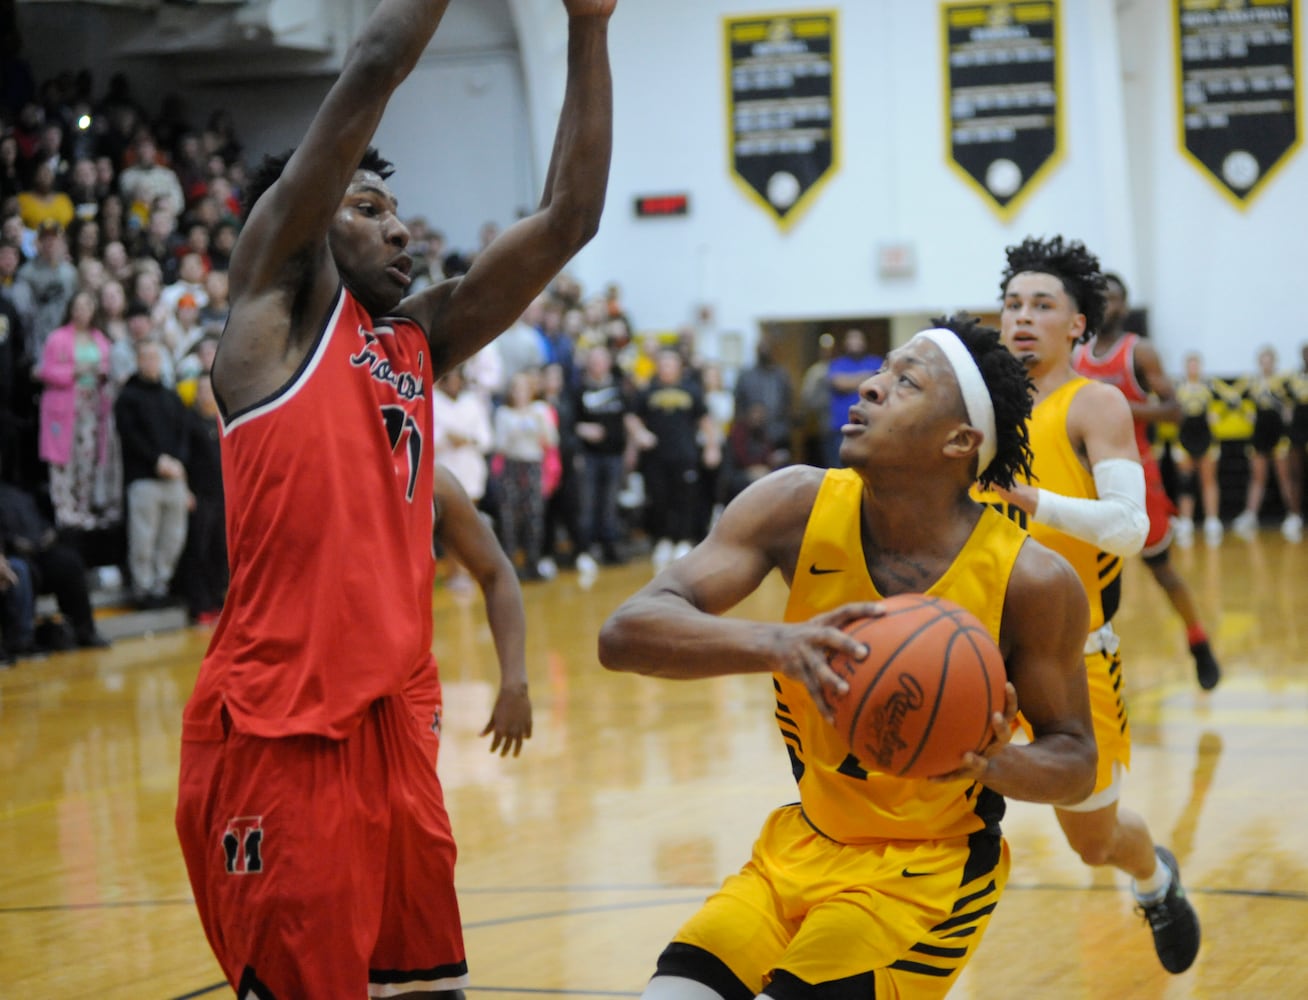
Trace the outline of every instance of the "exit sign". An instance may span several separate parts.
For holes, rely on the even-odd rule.
[[[689,194],[679,194],[642,195],[635,198],[635,213],[638,218],[671,217],[688,215],[689,207]]]

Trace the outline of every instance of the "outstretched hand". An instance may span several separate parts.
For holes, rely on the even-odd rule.
[[[993,713],[991,739],[980,752],[968,752],[963,755],[962,766],[953,772],[931,778],[930,781],[941,782],[968,780],[984,784],[988,775],[991,760],[1002,752],[1012,739],[1013,723],[1018,711],[1017,694],[1011,682],[1006,682],[1004,711]]]
[[[532,709],[526,685],[519,687],[500,688],[491,717],[480,736],[492,735],[490,753],[499,752],[501,756],[520,754],[524,740],[530,738],[532,731]]]
[[[612,14],[616,5],[616,0],[564,0],[564,5],[569,16],[608,16]]]
[[[778,626],[777,636],[781,647],[776,651],[780,662],[777,671],[805,686],[820,712],[828,722],[834,722],[833,701],[848,692],[848,683],[829,665],[832,655],[842,654],[859,660],[868,654],[866,645],[843,631],[842,627],[857,619],[876,616],[882,613],[881,605],[869,602],[846,604],[833,611],[818,615],[806,622]]]

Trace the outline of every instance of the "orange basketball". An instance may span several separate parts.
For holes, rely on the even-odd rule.
[[[920,594],[903,594],[884,600],[885,616],[852,621],[843,629],[869,647],[868,656],[858,661],[839,653],[831,659],[832,669],[849,683],[849,692],[834,703],[836,727],[864,768],[898,776],[923,779],[957,770],[965,751],[980,751],[990,740],[992,713],[1003,710],[1006,673],[1001,653],[983,625],[970,611],[952,602]]]

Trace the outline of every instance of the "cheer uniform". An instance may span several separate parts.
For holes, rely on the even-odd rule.
[[[1251,445],[1257,454],[1268,456],[1284,454],[1288,449],[1289,443],[1286,433],[1284,414],[1290,403],[1283,375],[1266,376],[1259,374],[1251,378],[1247,388],[1248,396],[1256,409]]]
[[[1196,460],[1210,454],[1216,459],[1210,411],[1214,396],[1207,381],[1194,382],[1187,380],[1176,386],[1176,396],[1182,411],[1182,416],[1178,432],[1179,443],[1189,456]]]
[[[231,576],[228,598],[184,715],[177,828],[205,932],[229,980],[242,997],[388,996],[402,991],[460,989],[467,975],[453,876],[455,848],[435,768],[440,696],[432,653],[433,483],[430,350],[424,332],[409,319],[374,321],[344,287],[298,373],[281,390],[248,410],[220,415]]]
[[[967,780],[941,783],[868,773],[818,711],[805,686],[776,674],[777,717],[801,800],[771,813],[755,845],[751,861],[719,889],[681,930],[659,959],[658,973],[703,982],[729,1000],[752,1000],[766,985],[770,996],[818,995],[828,1000],[863,1000],[870,996],[943,997],[979,943],[1007,879],[1010,855],[999,828],[1005,802],[999,794]],[[849,602],[882,599],[869,576],[861,539],[862,479],[851,470],[830,470],[826,474],[810,514],[791,586],[784,620],[798,623]],[[997,642],[1008,581],[1026,533],[987,508],[951,566],[927,592],[971,609]]]
[[[1308,448],[1308,371],[1300,370],[1287,375],[1285,386],[1287,394],[1291,402],[1291,414],[1288,431],[1290,443],[1295,448]]]

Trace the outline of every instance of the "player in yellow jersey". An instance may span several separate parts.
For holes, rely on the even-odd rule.
[[[1163,370],[1157,350],[1140,335],[1126,331],[1125,322],[1130,312],[1125,281],[1117,274],[1105,273],[1106,290],[1103,322],[1086,343],[1073,350],[1072,365],[1078,374],[1110,383],[1122,392],[1132,412],[1136,443],[1145,477],[1148,530],[1141,554],[1146,565],[1184,623],[1188,645],[1202,689],[1210,690],[1218,685],[1222,671],[1213,652],[1191,589],[1170,560],[1171,543],[1185,534],[1181,528],[1174,533],[1172,525],[1176,511],[1165,490],[1162,474],[1149,439],[1149,429],[1166,420],[1181,419],[1183,412],[1175,386]],[[1193,531],[1193,521],[1178,522]]]
[[[1071,846],[1089,866],[1113,865],[1133,877],[1133,890],[1151,927],[1159,960],[1170,973],[1184,972],[1196,958],[1200,934],[1198,919],[1184,893],[1176,860],[1168,849],[1155,845],[1143,817],[1119,806],[1122,781],[1131,756],[1118,641],[1110,623],[1119,601],[1122,559],[1140,551],[1146,537],[1145,482],[1128,402],[1115,386],[1081,377],[1072,367],[1073,347],[1104,322],[1106,283],[1097,259],[1079,242],[1056,237],[1047,241],[1031,238],[1007,249],[1007,267],[1002,280],[1001,334],[1006,347],[1023,362],[1035,386],[1035,405],[1028,425],[1033,455],[1031,477],[998,495],[1040,541],[1067,557],[1079,574],[1090,600],[1090,630],[1084,651],[1099,759],[1096,787],[1088,799],[1056,808],[1058,820]]]
[[[976,948],[1006,882],[1010,859],[999,829],[1005,796],[1045,803],[1078,802],[1092,791],[1095,757],[1081,650],[1089,619],[1084,591],[1067,562],[967,495],[973,480],[1006,485],[1029,470],[1024,428],[1031,400],[1022,367],[1004,350],[995,331],[958,321],[916,335],[863,383],[842,429],[841,470],[792,465],[753,483],[730,504],[706,539],[623,604],[600,630],[599,659],[609,669],[684,679],[743,673],[772,673],[778,721],[801,800],[771,813],[745,867],[726,881],[662,952],[645,1000],[745,1000],[753,997],[792,998],[943,997]],[[839,629],[854,618],[879,613],[883,596],[922,592],[949,598],[975,612],[1003,650],[1010,685],[1004,711],[992,717],[994,737],[982,754],[966,754],[953,774],[932,780],[910,780],[867,771],[830,724],[832,705],[848,688],[827,663],[832,653],[863,655],[862,645]],[[783,624],[719,617],[752,592],[776,569],[791,588]],[[1035,733],[1029,746],[1009,742],[1010,726],[1019,702]]]

